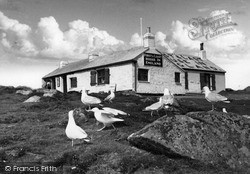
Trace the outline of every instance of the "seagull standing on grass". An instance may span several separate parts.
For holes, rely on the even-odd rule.
[[[163,105],[162,98],[163,97],[160,97],[159,101],[155,103],[151,104],[153,105],[148,106],[144,109],[142,110],[145,111],[151,111],[151,116],[153,116],[153,112],[156,111],[159,116],[158,110],[162,109],[164,104]]]
[[[108,102],[112,103],[112,99],[113,101],[115,97],[114,89],[110,89],[110,93],[104,100],[104,101],[108,101]]]
[[[82,91],[81,99],[82,103],[89,106],[89,110],[90,109],[90,105],[96,105],[101,103],[101,100],[99,98],[91,96],[88,95],[85,88],[83,86]]]
[[[125,120],[118,118],[114,118],[114,114],[111,113],[104,110],[99,110],[99,108],[95,108],[97,107],[93,108],[91,111],[95,112],[94,113],[94,115],[97,121],[103,123],[104,126],[100,129],[96,131],[99,131],[103,130],[106,126],[112,125],[114,129],[116,129],[114,125],[112,124],[115,122],[120,122]]]
[[[70,138],[72,141],[72,147],[73,145],[73,140],[76,139],[82,139],[87,142],[90,142],[90,139],[87,134],[81,127],[77,126],[75,122],[74,117],[75,112],[78,112],[75,110],[70,110],[68,113],[68,122],[65,132],[68,138]]]
[[[224,113],[228,113],[226,109],[227,108],[222,108],[222,110]]]
[[[205,94],[205,99],[211,103],[212,103],[212,112],[214,109],[214,105],[216,102],[220,102],[221,101],[226,103],[230,103],[230,101],[226,97],[216,93],[210,91],[208,87],[206,85],[205,87],[204,85],[203,90]]]

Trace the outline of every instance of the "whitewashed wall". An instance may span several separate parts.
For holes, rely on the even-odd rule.
[[[55,81],[56,85],[55,83],[56,90],[61,91],[59,92],[63,92],[63,78],[61,76],[57,76],[59,77],[56,77]],[[61,79],[60,80],[60,84],[58,87],[58,83],[57,78]]]
[[[81,91],[84,86],[85,88],[88,89],[90,88],[90,72],[88,71],[84,71],[86,72],[79,72],[67,75],[67,91]],[[76,77],[77,79],[77,87],[75,88],[71,88],[70,79],[71,78],[73,77]]]
[[[165,58],[163,58],[163,67],[149,66],[144,66],[144,60],[143,56],[138,59],[138,67],[136,68],[140,68],[149,69],[149,82],[143,82],[137,81],[137,92],[140,93],[162,93],[164,92],[164,88],[168,88],[172,93],[177,94],[185,94],[185,76],[184,72],[177,67],[175,65]],[[179,72],[180,74],[180,85],[175,84],[175,72]]]
[[[194,93],[201,93],[200,80],[200,73],[198,72],[188,72],[188,88],[187,92]]]
[[[225,90],[225,75],[223,74],[217,74],[215,75],[216,85],[216,91],[214,92],[219,92],[223,90]]]
[[[117,91],[128,90],[129,90],[133,89],[134,81],[134,77],[133,79],[134,73],[134,71],[133,64],[131,63],[123,65],[115,66],[110,67],[110,84],[116,84],[116,87]]]
[[[85,88],[85,89],[89,90],[89,93],[94,92],[98,92],[102,91],[104,92],[108,92],[110,88],[114,88],[116,84],[116,90],[119,91],[125,90],[129,90],[133,89],[133,78],[132,80],[133,74],[133,63],[128,63],[130,64],[118,65],[113,66],[105,67],[110,69],[110,83],[108,84],[99,85],[91,86],[90,83],[90,71],[79,72],[77,73],[67,75],[67,85],[68,91],[80,91],[84,86]],[[77,88],[70,88],[70,78],[72,78],[73,77],[77,77]]]
[[[189,71],[188,74],[188,80],[189,90],[188,88],[187,92],[192,93],[201,93],[200,80],[200,73],[202,72]],[[215,92],[219,92],[223,90],[225,90],[225,75],[221,73],[213,73],[215,74],[216,88]]]

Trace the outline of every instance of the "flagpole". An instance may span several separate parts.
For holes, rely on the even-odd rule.
[[[141,42],[141,46],[143,46],[143,42],[142,33],[142,18],[140,18],[140,32]]]

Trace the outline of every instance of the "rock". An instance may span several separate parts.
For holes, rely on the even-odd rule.
[[[32,90],[17,90],[16,92],[17,94],[28,95],[32,93]]]
[[[127,90],[125,91],[124,92],[123,90],[122,95],[129,96],[136,96],[140,98],[142,98],[142,96],[141,95],[136,93],[135,91]]]
[[[57,92],[57,90],[52,89],[50,90],[44,90],[43,98],[44,97],[53,97]]]
[[[248,115],[241,115],[244,117],[248,119],[250,119],[250,116]]]
[[[34,95],[36,96],[33,96],[28,99],[24,101],[24,103],[33,102],[39,102],[41,97]]]
[[[139,148],[158,154],[163,154],[170,157],[187,158],[201,161],[207,164],[211,164],[220,165],[236,169],[242,170],[246,169],[250,171],[250,135],[249,124],[245,122],[240,115],[229,113],[231,114],[220,112],[193,112],[186,115],[177,115],[170,117],[166,116],[162,117],[135,133],[134,133],[128,137],[128,141],[133,145]]]
[[[140,99],[140,101],[144,103],[149,102],[157,102],[152,98],[154,97],[147,97],[143,99]]]
[[[6,155],[17,158],[18,157],[20,157],[26,154],[26,149],[24,148],[19,148],[15,149],[9,150],[6,151]]]

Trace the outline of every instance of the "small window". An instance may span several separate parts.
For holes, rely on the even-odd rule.
[[[109,84],[109,77],[110,79],[109,69],[99,69],[101,70],[97,70],[97,81],[98,85],[105,84]]]
[[[98,84],[105,84],[105,70],[103,69],[99,70],[97,72],[97,80]]]
[[[57,77],[56,80],[57,87],[60,87],[60,77]]]
[[[148,82],[149,81],[148,76],[148,69],[138,69],[138,81],[144,81]]]
[[[180,81],[180,73],[179,72],[175,72],[175,83],[178,83],[179,85]]]
[[[75,77],[74,77],[70,78],[71,89],[72,88],[76,88],[77,86],[77,78]]]

